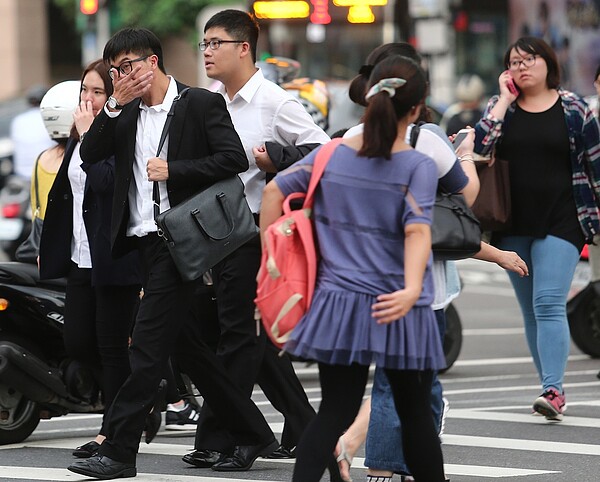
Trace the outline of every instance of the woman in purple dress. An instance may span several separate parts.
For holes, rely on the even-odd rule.
[[[378,64],[372,73],[363,133],[347,139],[333,152],[315,195],[314,210],[315,227],[321,256],[315,292],[310,310],[294,331],[285,349],[296,356],[318,362],[322,392],[322,402],[317,416],[306,429],[297,449],[293,482],[319,482],[340,435],[353,421],[360,407],[371,362],[383,368],[389,379],[397,411],[402,423],[407,463],[416,480],[444,481],[442,452],[430,409],[432,373],[445,365],[436,319],[431,308],[433,289],[431,270],[431,216],[437,184],[437,168],[432,159],[412,149],[405,141],[406,127],[417,119],[425,100],[427,85],[423,70],[407,57],[394,56]],[[261,233],[280,216],[284,197],[293,192],[306,192],[316,150],[277,177],[265,188],[261,213]]]

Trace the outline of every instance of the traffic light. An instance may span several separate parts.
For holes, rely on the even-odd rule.
[[[92,15],[98,12],[98,0],[80,0],[80,12],[86,15]]]

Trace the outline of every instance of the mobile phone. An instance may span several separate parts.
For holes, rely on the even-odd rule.
[[[471,131],[473,129],[466,129],[466,128],[458,131],[452,143],[455,150],[460,145],[466,137]]]
[[[509,90],[513,95],[518,96],[520,92],[518,88],[514,82],[514,80],[511,75],[511,77],[507,82],[507,86]]]

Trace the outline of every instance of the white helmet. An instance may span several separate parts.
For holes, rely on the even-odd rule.
[[[68,138],[73,124],[73,114],[79,102],[81,82],[72,80],[74,81],[64,81],[50,88],[44,96],[40,104],[40,108],[44,123],[50,137],[54,139]]]

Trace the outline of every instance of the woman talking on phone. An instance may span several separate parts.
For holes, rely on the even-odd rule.
[[[556,54],[546,42],[538,38],[524,36],[508,47],[504,57],[505,70],[499,77],[500,94],[491,98],[482,119],[476,126],[475,151],[483,155],[495,152],[495,158],[508,160],[510,172],[510,190],[512,205],[512,225],[509,230],[494,234],[492,241],[498,248],[516,251],[529,266],[530,277],[521,277],[508,272],[524,318],[526,338],[542,385],[542,394],[533,401],[533,409],[550,420],[561,420],[565,404],[563,383],[570,343],[566,311],[566,299],[580,252],[585,243],[590,243],[600,228],[597,201],[600,191],[600,143],[598,125],[586,103],[578,95],[560,88],[560,73]]]

